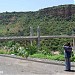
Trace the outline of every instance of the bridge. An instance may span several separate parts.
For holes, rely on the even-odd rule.
[[[9,40],[16,40],[14,41],[21,40],[30,40],[32,46],[32,40],[37,40],[38,48],[40,47],[40,40],[44,39],[57,38],[72,38],[73,40],[73,47],[75,51],[75,36],[73,35],[55,35],[43,36],[40,35],[40,29],[38,25],[37,30],[37,36],[33,36],[33,29],[34,28],[30,27],[30,36],[14,36],[4,37],[0,37],[0,41]]]
[[[39,48],[40,44],[40,40],[44,39],[57,38],[73,38],[73,47],[75,51],[75,36],[71,35],[72,36],[66,35],[57,35],[47,36],[43,36],[37,35],[39,36],[14,36],[4,37],[0,37],[0,41],[9,40],[16,40],[14,41],[21,40],[30,40],[31,42],[31,46],[32,44],[32,40],[37,40],[38,46]]]
[[[34,40],[39,38],[38,37],[38,36],[11,36],[7,37],[0,37],[0,40],[22,40],[20,39],[28,40],[32,40],[30,39]],[[40,39],[44,39],[55,38],[75,38],[75,36],[63,35],[53,35],[51,36],[41,36],[39,37]]]

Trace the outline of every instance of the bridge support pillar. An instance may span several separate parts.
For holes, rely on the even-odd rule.
[[[37,29],[37,33],[38,39],[38,50],[40,47],[40,29],[38,25]]]
[[[33,34],[33,29],[34,28],[30,27],[30,35],[32,38]],[[32,39],[30,39],[31,47],[32,45]]]
[[[75,54],[75,38],[73,38],[73,51]]]

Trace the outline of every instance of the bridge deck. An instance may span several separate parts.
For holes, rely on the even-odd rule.
[[[24,39],[25,40],[38,39],[38,36],[12,36],[8,37],[0,37],[0,40],[17,40],[18,39],[19,40]],[[75,36],[70,36],[66,35],[62,36],[64,35],[55,35],[57,36],[54,35],[52,36],[40,36],[40,39],[44,39],[55,38],[75,38]]]

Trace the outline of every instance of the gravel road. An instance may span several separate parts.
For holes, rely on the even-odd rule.
[[[66,66],[56,65],[50,64],[37,62],[25,60],[17,59],[13,58],[5,57],[0,56],[0,75],[75,75],[75,71],[71,72],[68,72],[64,71],[65,67]],[[75,67],[72,67],[72,70],[75,70]]]

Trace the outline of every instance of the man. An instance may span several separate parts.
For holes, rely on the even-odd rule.
[[[65,60],[66,71],[70,71],[71,69],[71,65],[70,60],[72,51],[72,47],[71,47],[70,43],[68,43],[64,45],[64,48]]]

